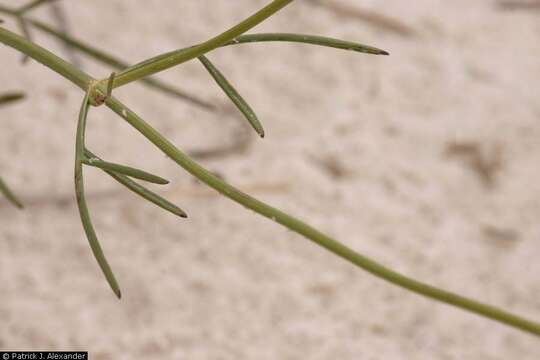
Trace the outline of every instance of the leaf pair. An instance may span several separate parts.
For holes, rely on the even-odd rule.
[[[222,46],[227,46],[247,43],[264,42],[293,42],[310,44],[372,54],[379,55],[389,55],[386,51],[373,47],[352,42],[320,36],[284,33],[265,33],[261,34],[255,34],[241,35]],[[256,115],[250,106],[217,68],[210,61],[206,56],[202,55],[198,58],[216,82],[240,111],[260,137],[264,137],[264,130]],[[149,61],[144,64],[149,65],[153,61]]]
[[[229,46],[249,43],[268,42],[295,42],[341,49],[377,55],[389,55],[386,51],[374,47],[353,42],[326,37],[303,34],[279,33],[263,33],[255,34],[241,35],[221,46]],[[193,46],[173,51],[149,59],[132,66],[129,66],[124,62],[101,50],[97,49],[78,40],[65,33],[56,30],[47,25],[35,20],[26,20],[32,25],[95,59],[118,69],[124,69],[119,73],[122,75],[171,57],[175,57],[189,49],[195,48]],[[264,137],[264,130],[254,111],[245,100],[218,69],[210,61],[206,56],[202,55],[198,57],[212,77],[233,103],[241,112],[260,137]],[[152,87],[185,100],[204,109],[214,111],[218,109],[215,105],[179,90],[152,78],[145,77],[140,80]]]

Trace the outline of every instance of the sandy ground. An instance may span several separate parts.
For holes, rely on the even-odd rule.
[[[377,57],[316,47],[286,44],[253,45],[219,50],[210,55],[257,111],[268,133],[263,141],[245,129],[241,117],[208,112],[135,84],[118,90],[116,94],[184,150],[207,150],[250,139],[245,149],[200,161],[242,189],[305,220],[348,245],[408,275],[540,320],[540,167],[540,100],[540,11],[503,11],[492,1],[368,1],[338,0],[344,4],[398,18],[415,33],[396,33],[300,0],[255,30],[301,32],[338,37],[378,46],[391,52],[391,57]],[[132,164],[168,177],[172,184],[159,190],[190,213],[189,220],[180,220],[144,202],[96,170],[86,170],[89,203],[100,238],[124,292],[119,302],[108,288],[89,250],[74,203],[72,178],[75,123],[82,93],[36,62],[21,67],[18,53],[2,46],[0,76],[3,91],[19,89],[28,92],[27,103],[1,108],[0,172],[27,204],[26,211],[17,211],[0,198],[0,349],[36,349],[89,350],[94,360],[129,359],[540,359],[540,341],[530,335],[409,293],[370,276],[293,233],[205,189],[104,108],[92,109],[88,133],[90,147],[110,160]],[[206,39],[266,4],[264,0],[128,1],[63,1],[74,35],[132,62]],[[209,101],[228,103],[199,63],[189,63],[159,76]],[[97,77],[106,77],[111,70],[82,57],[84,70]],[[60,45],[35,31],[36,41],[66,56]],[[33,15],[50,21],[50,13],[42,8]],[[15,30],[13,21],[4,25]]]

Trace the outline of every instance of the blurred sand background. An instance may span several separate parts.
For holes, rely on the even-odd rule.
[[[305,220],[357,250],[405,274],[540,320],[540,100],[540,11],[503,9],[494,0],[327,1],[397,18],[406,28],[392,30],[306,0],[299,0],[253,31],[305,32],[357,41],[387,49],[392,56],[378,57],[318,47],[289,44],[256,44],[220,49],[209,56],[258,112],[268,134],[263,141],[246,127],[240,114],[211,113],[136,84],[117,90],[116,95],[184,150],[208,153],[199,161],[238,187]],[[0,90],[25,90],[27,102],[1,108],[0,172],[28,206],[20,212],[0,198],[0,350],[89,350],[93,360],[130,359],[540,359],[540,342],[530,335],[423,298],[380,281],[295,234],[206,189],[105,108],[91,109],[88,134],[89,147],[109,160],[134,165],[169,178],[172,184],[157,190],[189,212],[185,221],[146,203],[97,170],[86,169],[87,194],[96,230],[124,292],[120,302],[111,293],[90,251],[75,206],[72,177],[75,128],[82,92],[36,62],[21,66],[19,53],[1,46]],[[197,43],[221,31],[263,6],[268,0],[130,1],[61,1],[73,35],[133,63],[159,53]],[[204,99],[225,105],[228,101],[199,63],[192,62],[162,73],[158,77]],[[84,70],[97,78],[107,77],[111,70],[79,55]],[[67,57],[63,47],[47,36],[33,30],[35,41]],[[48,8],[35,10],[32,16],[54,24]],[[2,15],[7,29],[17,29],[13,21]],[[1,1],[5,5],[18,5],[24,1]],[[212,149],[230,149],[216,157]]]

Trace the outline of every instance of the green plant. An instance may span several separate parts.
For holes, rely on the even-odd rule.
[[[98,167],[134,192],[161,207],[181,217],[187,217],[181,209],[135,182],[131,178],[166,185],[166,180],[144,171],[104,161],[87,149],[85,143],[86,120],[91,106],[105,105],[137,130],[148,140],[180,166],[206,184],[232,200],[278,223],[316,243],[342,258],[382,279],[421,295],[464,309],[535,335],[540,336],[540,324],[500,309],[423,283],[398,273],[356,252],[307,224],[242,192],[210,173],[177,148],[173,144],[120,101],[113,96],[114,89],[138,80],[203,107],[214,109],[213,104],[207,104],[194,97],[155,81],[150,82],[147,77],[169,68],[197,58],[243,114],[260,137],[264,136],[264,130],[252,109],[205,55],[216,48],[254,42],[271,41],[301,42],[372,54],[387,55],[385,51],[369,46],[318,36],[276,33],[266,34],[243,34],[289,4],[294,0],[276,0],[235,26],[203,43],[163,54],[131,66],[83,43],[46,25],[26,17],[26,13],[32,8],[47,1],[39,0],[17,10],[0,6],[0,12],[16,17],[28,35],[28,24],[52,35],[89,55],[120,69],[119,73],[114,73],[107,79],[95,79],[54,54],[23,37],[0,27],[0,41],[48,67],[81,88],[85,94],[81,107],[76,134],[75,165],[75,186],[81,219],[92,250],[110,286],[117,296],[121,297],[120,289],[113,273],[101,249],[91,221],[84,194],[83,165]],[[10,197],[11,192],[2,184],[3,191]]]

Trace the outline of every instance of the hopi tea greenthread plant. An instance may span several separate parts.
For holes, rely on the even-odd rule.
[[[220,47],[259,42],[298,42],[378,55],[389,55],[385,51],[366,45],[319,36],[281,33],[245,34],[251,29],[293,2],[293,0],[274,0],[254,14],[226,31],[200,44],[165,53],[131,66],[116,58],[45,24],[27,17],[28,11],[47,2],[47,0],[36,0],[19,9],[0,6],[0,14],[14,17],[22,28],[23,36],[18,35],[0,26],[0,42],[45,65],[82,89],[84,93],[77,125],[75,157],[75,188],[80,217],[92,251],[108,283],[118,298],[122,297],[120,287],[98,241],[85,200],[83,170],[85,166],[97,167],[131,190],[147,200],[180,217],[186,217],[186,212],[132,179],[166,185],[168,180],[141,170],[105,161],[90,151],[85,144],[85,132],[89,110],[93,106],[105,105],[134,128],[177,164],[202,182],[232,200],[266,217],[301,235],[360,268],[391,283],[437,301],[455,306],[540,337],[540,323],[518,316],[507,311],[424,283],[396,272],[355,251],[304,222],[242,192],[205,169],[178,148],[113,95],[114,89],[135,81],[143,81],[148,85],[214,112],[217,106],[148,77],[159,72],[197,58],[243,115],[259,136],[264,137],[263,127],[254,112],[241,96],[205,55]],[[30,39],[30,27],[43,31],[73,48],[120,71],[105,79],[96,79],[56,55],[34,43]],[[23,205],[0,179],[0,190],[16,207]]]

